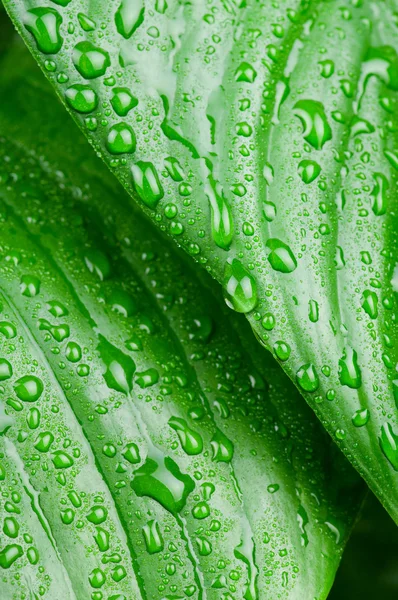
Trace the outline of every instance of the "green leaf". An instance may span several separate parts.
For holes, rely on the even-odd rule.
[[[398,87],[397,31],[393,0],[382,1],[376,13],[368,2],[293,1],[278,3],[216,1],[210,9],[205,2],[120,3],[73,1],[73,14],[84,13],[96,26],[87,33],[67,6],[56,8],[59,17],[52,16],[51,43],[63,46],[52,56],[39,52],[49,36],[38,16],[36,29],[26,30],[33,17],[27,1],[7,0],[6,7],[32,52],[64,101],[78,85],[89,86],[96,108],[83,114],[81,98],[72,113],[97,151],[148,216],[223,284],[228,305],[247,316],[259,341],[276,355],[333,437],[391,513],[398,520],[398,473],[393,460],[398,422],[392,382],[396,378],[397,340],[394,271],[397,261],[397,147],[396,94]],[[356,414],[368,409],[368,422],[358,428]]]
[[[362,484],[268,352],[256,347],[245,321],[232,321],[208,282],[203,285],[180,255],[138,214],[128,208],[122,192],[65,119],[30,65],[17,50],[2,62],[0,123],[1,205],[0,235],[2,242],[0,274],[3,327],[0,352],[12,366],[12,376],[2,382],[5,423],[3,441],[7,491],[17,485],[13,456],[36,502],[27,515],[18,517],[25,527],[50,529],[58,560],[70,576],[71,598],[138,598],[158,600],[176,597],[260,600],[266,594],[283,598],[326,598],[363,492]],[[37,595],[41,576],[46,583],[44,598],[69,598],[61,567],[54,567],[45,543],[35,539],[44,572],[33,576],[33,593]],[[28,543],[16,538],[24,553],[1,575],[7,593],[26,560]],[[27,578],[19,578],[20,590],[27,593]],[[36,524],[35,506],[45,517]],[[19,73],[9,67],[17,61]]]

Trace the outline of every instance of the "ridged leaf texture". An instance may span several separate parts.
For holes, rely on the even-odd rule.
[[[361,482],[273,358],[256,343],[244,319],[228,312],[210,281],[201,282],[181,255],[140,215],[130,209],[122,190],[72,127],[20,47],[2,60],[0,124],[0,298],[0,410],[0,521],[3,530],[0,549],[0,594],[2,599],[147,600],[207,599],[240,600],[326,598],[363,493]]]

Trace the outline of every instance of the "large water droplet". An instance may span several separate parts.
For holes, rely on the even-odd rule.
[[[154,450],[147,458],[145,462],[140,468],[135,471],[131,486],[134,492],[139,496],[148,496],[152,498],[162,505],[168,511],[173,514],[179,513],[184,507],[189,494],[194,490],[195,485],[190,476],[182,473],[177,465],[170,457],[162,455],[160,452]]]
[[[225,266],[223,286],[224,284],[224,297],[228,306],[238,312],[245,313],[249,312],[254,309],[257,304],[257,285],[253,276],[249,273],[238,259],[233,259],[232,262],[227,262]]]
[[[169,426],[176,431],[183,449],[188,455],[196,455],[201,453],[203,449],[203,441],[199,433],[191,429],[188,425],[185,420],[177,417],[171,417],[168,422]]]
[[[98,98],[97,94],[90,86],[81,84],[76,84],[71,86],[66,90],[65,95],[66,100],[70,107],[78,112],[83,113],[89,113],[96,109],[98,104]]]
[[[62,18],[58,11],[52,8],[46,7],[33,8],[27,11],[24,21],[24,26],[33,36],[40,51],[45,54],[56,54],[61,48],[63,43],[63,39],[60,34],[60,26],[62,22]]]
[[[301,120],[303,127],[303,133],[304,139],[316,149],[318,150],[322,149],[323,145],[332,138],[332,131],[327,120],[323,104],[314,100],[304,99],[298,101],[294,107],[294,114]]]
[[[310,393],[314,392],[318,389],[319,385],[319,378],[316,370],[314,365],[310,363],[307,363],[298,370],[296,374],[296,379],[298,384],[302,390]]]
[[[14,389],[16,394],[19,399],[25,402],[34,402],[38,400],[41,395],[43,391],[43,384],[41,380],[37,377],[30,375],[18,379],[14,385]]]
[[[138,105],[138,100],[131,93],[128,88],[118,87],[112,89],[113,95],[111,99],[111,104],[116,114],[123,117],[127,115],[131,109]]]
[[[104,75],[107,69],[110,65],[110,60],[108,52],[105,51],[88,41],[84,41],[77,43],[73,50],[72,60],[75,67],[80,74],[86,79],[93,79],[98,77]]]
[[[136,140],[134,132],[130,126],[124,123],[118,123],[111,127],[107,135],[106,146],[109,152],[115,155],[129,153],[134,153],[136,146]]]
[[[144,19],[145,8],[144,5],[143,0],[122,0],[115,14],[115,22],[118,33],[126,39],[130,38],[132,35],[142,23]]]
[[[153,210],[155,209],[159,201],[163,198],[164,194],[163,188],[161,184],[156,170],[152,163],[140,161],[131,167],[132,174],[135,191],[137,192],[141,199],[147,207]]]

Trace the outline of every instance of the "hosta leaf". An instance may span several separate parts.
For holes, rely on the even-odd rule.
[[[102,166],[70,127],[28,64],[23,71],[23,54],[16,52],[2,63],[0,124],[1,204],[1,341],[4,441],[5,493],[16,494],[20,479],[12,479],[13,459],[45,519],[37,520],[34,511],[19,517],[22,532],[48,527],[54,540],[54,558],[39,537],[35,541],[44,571],[18,580],[13,577],[25,570],[28,541],[15,537],[23,552],[3,574],[0,589],[12,599],[24,592],[56,599],[68,597],[68,573],[72,598],[143,599],[209,598],[259,600],[265,595],[282,598],[326,598],[363,491],[360,480],[321,429],[319,423],[270,355],[259,347],[254,353],[255,365],[242,346],[254,346],[251,333],[232,323],[210,288],[201,284],[172,247],[123,201],[123,192],[101,172]],[[52,574],[56,559],[65,567]],[[18,60],[20,75],[9,67]],[[8,508],[1,503],[2,519]],[[39,117],[46,105],[46,118]]]
[[[26,0],[6,0],[6,6],[29,47],[91,142],[140,206],[223,285],[228,305],[248,318],[260,342],[275,354],[329,431],[391,513],[398,519],[398,481],[396,387],[397,343],[394,271],[397,260],[396,223],[398,154],[396,129],[397,51],[396,2],[388,0],[375,4],[361,1],[288,1],[280,3],[227,0],[212,2],[155,1],[110,3],[75,0],[68,7],[48,6],[33,10]],[[80,13],[93,24],[89,29],[78,22]]]

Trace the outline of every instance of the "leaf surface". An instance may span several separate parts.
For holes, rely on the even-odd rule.
[[[275,354],[332,436],[391,513],[398,519],[397,390],[396,273],[397,255],[397,143],[396,102],[398,58],[397,49],[396,2],[389,0],[379,3],[332,1],[287,1],[282,3],[224,0],[208,4],[158,0],[114,3],[73,0],[70,4],[31,9],[25,0],[7,0],[6,6],[29,47],[92,144],[132,196],[163,231],[167,232],[222,284],[227,305],[246,314],[260,342]],[[38,10],[50,11],[47,18],[39,15]]]
[[[282,598],[326,598],[364,489],[357,477],[323,432],[312,413],[265,349],[256,348],[253,355],[261,355],[257,369],[243,345],[253,346],[252,334],[232,322],[208,284],[201,284],[184,261],[140,215],[130,212],[120,190],[66,121],[37,76],[19,50],[3,60],[1,127],[1,260],[2,328],[0,336],[4,393],[4,450],[5,486],[16,494],[19,480],[9,480],[14,463],[25,478],[55,540],[54,552],[42,532],[32,508],[18,518],[32,530],[44,574],[20,580],[18,592],[37,594],[43,576],[45,598],[77,598],[138,599],[215,598],[256,600],[267,594]],[[13,575],[27,562],[27,541],[17,538],[23,553],[3,572],[2,589],[12,598]],[[9,68],[17,60],[21,74]],[[56,559],[64,566],[52,573]],[[44,105],[47,118],[39,119]],[[4,518],[8,508],[0,506]]]

